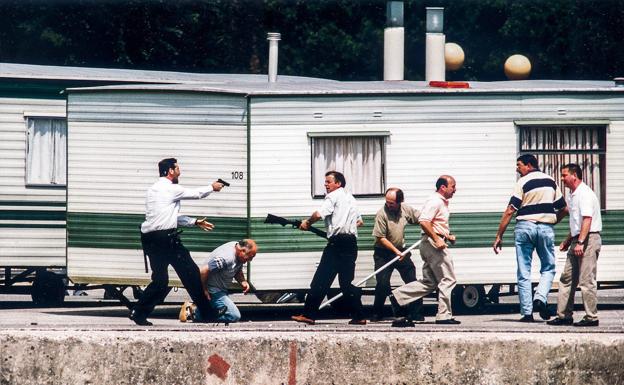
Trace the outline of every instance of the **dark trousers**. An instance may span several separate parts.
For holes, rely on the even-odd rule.
[[[304,308],[304,315],[309,318],[315,319],[319,307],[323,299],[327,294],[337,274],[341,290],[348,305],[352,318],[357,319],[362,319],[361,290],[352,284],[357,256],[357,240],[354,235],[346,234],[340,234],[330,238],[327,245],[324,250],[318,267],[311,282],[311,287],[306,297]]]
[[[170,290],[168,278],[168,265],[173,267],[193,301],[204,315],[214,315],[211,306],[202,289],[199,268],[192,259],[190,253],[183,245],[176,230],[174,229],[156,231],[145,234],[141,237],[143,248],[149,259],[152,271],[151,282],[146,288],[135,306],[134,311],[139,315],[146,317],[154,310],[155,306],[163,302]]]
[[[391,292],[391,286],[390,282],[392,273],[396,268],[405,284],[416,281],[416,270],[413,262],[408,256],[401,261],[397,261],[386,269],[376,274],[376,279],[375,296],[373,308],[374,314],[383,317],[385,300]],[[384,248],[375,247],[373,256],[374,260],[374,270],[378,269],[393,259],[396,255],[388,249]]]

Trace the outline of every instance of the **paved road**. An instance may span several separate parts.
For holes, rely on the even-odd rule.
[[[297,331],[308,332],[312,331],[353,332],[439,332],[450,331],[463,332],[550,333],[555,332],[578,333],[624,333],[624,289],[599,291],[599,305],[600,326],[593,328],[563,327],[552,327],[541,321],[529,324],[519,322],[517,296],[502,297],[500,304],[488,304],[483,314],[473,315],[469,314],[455,315],[463,324],[456,326],[445,326],[433,324],[436,307],[434,300],[426,300],[425,305],[426,322],[409,329],[398,329],[390,327],[391,319],[362,326],[347,325],[348,318],[331,310],[323,310],[315,326],[304,325],[289,320],[290,316],[302,311],[302,304],[261,305],[255,296],[236,295],[236,300],[242,310],[243,318],[241,323],[226,325],[180,323],[177,318],[180,304],[186,297],[185,291],[170,294],[165,305],[158,307],[151,318],[155,325],[148,329],[156,331],[203,331],[212,330],[235,331]],[[104,300],[102,291],[93,291],[87,296],[67,296],[64,307],[54,308],[34,308],[29,296],[11,295],[0,295],[0,328],[5,329],[36,330],[123,330],[146,329],[135,325],[127,318],[127,309],[113,300]],[[577,305],[576,320],[583,316],[583,310]],[[365,297],[365,305],[370,312],[370,297]],[[553,293],[549,299],[549,303],[556,303],[556,297]],[[580,304],[580,293],[576,302]],[[536,312],[536,319],[540,320]]]

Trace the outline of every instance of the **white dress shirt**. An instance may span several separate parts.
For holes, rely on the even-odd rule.
[[[583,217],[592,217],[590,232],[598,232],[602,231],[602,224],[600,206],[597,196],[591,188],[582,181],[581,184],[571,193],[566,196],[569,212],[569,216],[570,232],[572,236],[576,236],[580,234]]]
[[[357,236],[357,220],[361,218],[356,206],[356,202],[353,196],[342,188],[339,188],[329,193],[325,197],[323,203],[318,211],[322,219],[324,220],[328,238],[338,234],[352,234]]]
[[[146,220],[141,224],[141,233],[147,233],[159,230],[175,229],[179,226],[184,226],[189,227],[195,225],[197,219],[186,216],[179,215],[180,207],[180,200],[185,199],[201,199],[209,195],[213,190],[212,186],[206,186],[193,189],[185,188],[178,184],[173,184],[172,181],[165,177],[161,177],[147,190],[146,209]]]

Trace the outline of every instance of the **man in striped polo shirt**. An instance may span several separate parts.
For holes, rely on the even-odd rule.
[[[516,249],[518,289],[521,315],[520,322],[534,322],[533,311],[538,311],[542,319],[546,320],[550,318],[547,306],[547,296],[551,288],[555,272],[554,240],[555,242],[554,225],[564,217],[566,204],[561,192],[554,179],[540,171],[536,157],[530,154],[526,154],[517,158],[517,171],[521,176],[516,185],[508,206],[502,216],[493,246],[494,251],[497,255],[502,248],[502,237],[515,212],[517,212],[514,232]],[[532,302],[531,268],[532,256],[535,250],[540,258],[540,279]]]

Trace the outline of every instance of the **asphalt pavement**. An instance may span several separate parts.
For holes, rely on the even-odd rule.
[[[243,316],[241,322],[229,325],[205,323],[182,323],[177,319],[181,303],[188,298],[184,290],[173,292],[168,296],[165,303],[157,308],[150,318],[154,325],[150,328],[136,326],[127,318],[128,310],[116,300],[104,299],[104,292],[100,290],[88,291],[86,296],[66,295],[63,307],[49,308],[35,307],[27,295],[0,295],[0,329],[41,330],[121,330],[148,329],[156,331],[202,331],[211,330],[234,331],[269,331],[308,332],[312,331],[351,332],[450,332],[470,333],[474,332],[521,333],[531,332],[538,333],[624,333],[624,289],[599,290],[599,308],[600,326],[585,328],[569,326],[550,327],[535,313],[536,323],[519,323],[517,296],[501,297],[499,304],[487,304],[480,314],[455,314],[456,318],[461,321],[461,325],[451,326],[435,324],[436,303],[434,299],[425,299],[425,322],[416,324],[415,328],[399,329],[391,327],[392,317],[379,322],[369,322],[364,326],[348,325],[348,317],[329,308],[321,311],[315,325],[305,325],[290,320],[290,316],[302,312],[302,303],[272,304],[263,304],[253,295],[234,294]],[[577,293],[575,319],[580,319],[584,314],[579,293]],[[365,296],[363,301],[367,312],[371,311],[372,296]],[[553,312],[556,301],[556,293],[551,293],[549,299],[550,307]]]

